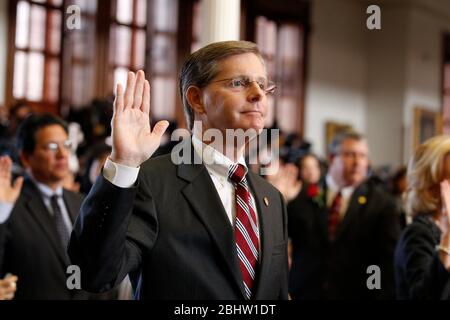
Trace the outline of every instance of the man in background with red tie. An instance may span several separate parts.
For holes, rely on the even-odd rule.
[[[105,164],[103,171],[83,204],[70,241],[69,252],[72,262],[81,268],[83,290],[99,292],[113,288],[129,273],[135,292],[135,297],[141,299],[287,299],[288,266],[287,255],[287,217],[281,194],[261,177],[249,171],[244,160],[245,145],[263,129],[269,96],[274,92],[275,86],[268,78],[266,67],[256,45],[246,41],[226,41],[208,45],[189,56],[181,69],[179,85],[188,127],[192,134],[168,155],[149,159],[159,146],[161,138],[168,125],[167,121],[160,121],[150,128],[150,88],[143,72],[129,74],[125,92],[121,85],[117,85],[112,124],[112,152]],[[212,139],[207,134],[220,133],[225,138],[227,130],[253,130],[255,134],[241,141]]]
[[[330,147],[329,167],[324,186],[317,187],[306,186],[300,195],[288,205],[289,235],[293,244],[293,254],[289,282],[289,291],[293,299],[394,299],[393,253],[400,230],[399,222],[393,199],[372,181],[368,180],[369,150],[366,139],[360,134],[353,132],[344,132],[336,136]],[[375,277],[368,281],[373,272],[368,267],[374,265],[379,267],[380,273],[379,282]],[[312,194],[311,190],[319,190]]]

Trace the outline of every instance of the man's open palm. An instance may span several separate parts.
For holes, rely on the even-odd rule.
[[[13,184],[11,183],[12,173],[12,163],[11,159],[7,156],[2,156],[4,157],[0,157],[0,202],[7,203],[15,203],[20,194],[23,182],[23,177],[20,177],[15,180]]]
[[[116,98],[114,102],[114,112],[111,124],[112,126],[112,149],[111,160],[117,163],[133,167],[137,167],[149,158],[158,149],[162,136],[169,125],[167,121],[159,121],[152,130],[150,126],[150,86],[143,71],[138,71],[136,75],[131,72],[128,74],[127,85],[125,92],[119,83],[116,88]]]

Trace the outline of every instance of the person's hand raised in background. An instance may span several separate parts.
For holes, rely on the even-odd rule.
[[[15,203],[20,194],[23,183],[23,177],[18,177],[13,184],[11,180],[12,176],[12,159],[8,156],[2,156],[0,159],[0,203]]]
[[[16,284],[18,280],[18,277],[13,275],[8,275],[4,278],[0,280],[0,300],[12,300],[14,297],[16,290]]]

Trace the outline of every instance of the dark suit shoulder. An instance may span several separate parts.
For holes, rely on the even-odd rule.
[[[85,196],[83,193],[79,192],[75,192],[65,189],[62,191],[64,192],[64,196],[66,196],[71,199],[82,202],[84,200]]]
[[[298,214],[298,213],[306,210],[307,211],[311,209],[318,204],[314,204],[313,200],[307,195],[308,185],[305,185],[301,190],[297,196],[295,198],[288,202],[287,207],[289,215],[290,214]],[[324,201],[325,203],[325,191],[322,191],[323,202]]]
[[[267,190],[268,193],[275,194],[279,194],[281,197],[281,194],[278,189],[277,189],[270,183],[262,177],[259,175],[249,170],[248,174],[251,175],[251,178],[254,183]]]
[[[399,244],[407,246],[416,243],[424,245],[427,244],[431,247],[439,243],[441,235],[439,228],[433,223],[430,216],[423,214],[417,216],[410,225],[408,225],[402,233],[401,238]]]
[[[365,182],[358,186],[353,194],[353,197],[358,197],[362,195],[366,195],[371,208],[374,209],[376,208],[396,212],[397,208],[394,197],[377,184],[369,180]]]
[[[164,154],[166,155],[156,156],[158,157],[151,158],[144,162],[141,166],[141,171],[147,172],[150,173],[162,173],[164,172],[160,170],[163,170],[168,169],[175,166],[175,165],[172,160],[170,154]]]
[[[138,177],[139,181],[145,185],[154,184],[161,185],[165,182],[173,181],[177,176],[177,166],[173,162],[169,153],[165,155],[159,156],[151,158],[144,162],[141,166]]]

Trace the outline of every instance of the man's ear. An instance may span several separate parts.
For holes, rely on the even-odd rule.
[[[201,94],[201,89],[195,86],[191,86],[187,89],[186,94],[186,98],[189,104],[195,113],[202,114],[206,113],[203,104],[203,100]]]
[[[29,166],[29,158],[30,156],[24,152],[22,150],[19,155],[20,160],[22,164],[25,168],[28,168]]]

